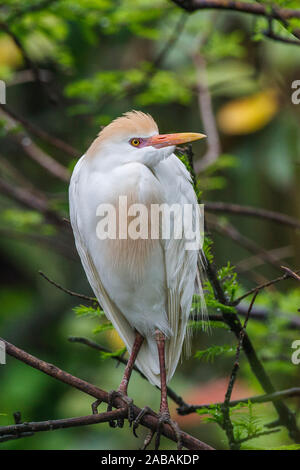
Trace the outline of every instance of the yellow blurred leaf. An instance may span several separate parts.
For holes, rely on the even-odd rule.
[[[115,329],[114,329],[107,332],[107,338],[110,344],[113,351],[117,349],[121,349],[121,348],[125,347],[125,345]]]
[[[23,59],[21,54],[19,50],[11,38],[7,36],[1,36],[0,39],[0,66],[4,65],[9,67],[14,68],[22,64]]]
[[[239,135],[252,133],[258,131],[269,123],[278,111],[279,107],[277,92],[273,89],[268,89],[250,96],[239,99],[232,100],[221,107],[217,114],[217,119],[219,127],[223,133],[231,135]]]

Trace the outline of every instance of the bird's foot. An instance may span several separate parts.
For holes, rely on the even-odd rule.
[[[133,422],[133,432],[134,436],[138,438],[138,436],[136,432],[136,430],[138,427],[142,419],[145,415],[146,414],[151,414],[155,416],[157,416],[156,414],[150,407],[146,406],[143,408],[142,408],[138,415]]]
[[[168,424],[172,429],[176,435],[177,447],[178,450],[182,450],[182,444],[181,431],[177,423],[171,419],[169,411],[166,410],[159,413],[158,417],[159,417],[156,431],[151,431],[147,435],[143,445],[142,450],[145,450],[150,443],[155,433],[156,432],[155,445],[155,450],[159,449],[161,433],[163,424]]]
[[[125,393],[119,390],[117,391],[113,390],[109,392],[108,397],[108,403],[107,412],[112,411],[113,403],[113,399],[117,397],[122,399],[125,403],[127,407],[128,411],[128,419],[130,427],[134,419],[133,402],[133,400]],[[121,418],[117,420],[117,422],[113,421],[109,421],[109,425],[114,428],[118,426],[118,427],[122,428],[124,425],[124,420],[125,419]]]

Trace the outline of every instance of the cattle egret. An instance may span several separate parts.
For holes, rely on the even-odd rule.
[[[147,237],[130,236],[130,223],[134,223],[135,208],[141,206],[151,212],[152,207],[193,206],[193,221],[199,222],[201,217],[190,175],[185,166],[174,154],[175,146],[203,138],[204,134],[192,133],[159,134],[157,124],[150,115],[137,111],[131,111],[116,119],[103,128],[86,153],[76,164],[71,180],[69,192],[70,204],[70,216],[77,249],[88,280],[107,317],[112,323],[123,340],[130,355],[119,389],[110,393],[110,399],[115,394],[120,395],[128,407],[128,418],[132,420],[132,401],[126,394],[134,362],[151,383],[161,388],[161,399],[156,444],[158,448],[161,427],[163,423],[169,424],[176,434],[180,449],[180,431],[176,423],[171,420],[167,400],[167,384],[173,375],[179,360],[184,340],[187,336],[187,326],[193,295],[197,287],[203,304],[203,295],[200,278],[199,247],[187,249],[188,236],[184,233],[181,237],[176,237],[173,230],[169,238],[162,236],[162,223],[147,215],[146,220],[148,227]],[[115,207],[116,225],[112,217],[105,221],[113,226],[106,231],[110,236],[105,237],[99,229],[99,223],[107,208]],[[128,209],[125,213],[127,228],[122,230],[120,216],[126,199]],[[174,212],[169,211],[171,227],[175,228]],[[159,232],[158,236],[151,236],[155,229]],[[134,431],[140,419],[140,415],[134,425]],[[183,228],[185,223],[183,218],[180,223]],[[150,412],[146,407],[141,413]]]

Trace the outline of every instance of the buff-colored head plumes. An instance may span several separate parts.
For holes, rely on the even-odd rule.
[[[151,115],[138,111],[133,110],[125,113],[111,122],[111,123],[102,129],[97,137],[88,150],[87,154],[91,155],[94,154],[102,143],[116,139],[120,139],[128,137],[146,137],[158,133],[158,127]]]
[[[158,127],[152,116],[151,116],[140,111],[131,111],[126,113],[120,117],[114,120],[102,130],[99,134],[99,138],[103,140],[111,137],[115,135],[131,135],[139,137],[142,137],[150,135],[154,133],[158,133]]]

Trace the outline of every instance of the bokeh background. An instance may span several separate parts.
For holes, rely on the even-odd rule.
[[[151,113],[158,123],[161,132],[184,131],[206,132],[210,138],[216,127],[217,145],[208,164],[201,168],[201,160],[208,153],[205,141],[193,145],[195,167],[199,169],[198,184],[203,202],[225,202],[264,208],[300,219],[300,142],[299,135],[300,105],[292,104],[292,82],[300,78],[300,46],[266,39],[263,34],[268,26],[267,19],[231,12],[199,10],[191,15],[168,0],[72,0],[42,2],[13,0],[0,3],[0,78],[6,82],[7,106],[1,107],[0,136],[0,227],[1,241],[0,336],[33,354],[107,390],[117,388],[125,366],[84,345],[68,342],[69,336],[85,336],[116,352],[123,347],[117,335],[88,303],[64,293],[42,278],[39,271],[73,291],[92,295],[75,250],[67,222],[60,225],[46,213],[22,202],[19,189],[44,203],[49,211],[68,219],[67,175],[103,126],[127,110],[136,109]],[[238,295],[262,282],[282,275],[281,265],[300,268],[299,229],[260,218],[206,211],[211,248],[217,267],[234,266]],[[255,305],[265,320],[251,319],[247,328],[258,355],[278,390],[299,386],[299,366],[291,362],[291,343],[299,337],[300,284],[289,279],[259,294]],[[13,412],[20,411],[23,421],[38,421],[89,414],[92,399],[9,357],[6,365],[0,365],[0,426],[13,423]],[[170,386],[190,404],[223,401],[234,359],[236,339],[228,330],[213,325],[209,334],[196,327],[192,357],[180,364]],[[122,430],[112,430],[106,423],[93,426],[43,433],[2,443],[2,449],[137,449],[146,431],[141,427],[137,441],[126,424]],[[172,414],[182,428],[219,449],[228,448],[225,434],[212,417],[196,415],[176,417],[176,405],[172,404]],[[277,418],[271,403],[238,410],[232,418],[245,423],[242,432],[260,432],[264,424]],[[159,391],[134,373],[128,392],[138,406],[148,405],[157,410],[159,406]],[[233,398],[246,397],[263,392],[243,355]],[[283,427],[279,432],[246,441],[242,448],[275,448],[294,444]],[[275,23],[276,34],[292,37],[284,27]],[[287,402],[299,414],[299,397]],[[280,5],[294,7],[298,2],[280,1]],[[173,444],[163,440],[163,448],[174,448]],[[51,156],[48,167],[42,166],[46,156]],[[60,164],[54,176],[53,159]],[[205,122],[211,110],[213,122]],[[58,146],[52,137],[61,139]]]

